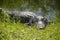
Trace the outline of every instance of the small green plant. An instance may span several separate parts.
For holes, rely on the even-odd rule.
[[[3,21],[9,21],[9,16],[6,11],[2,9],[1,13],[0,14],[0,20]]]

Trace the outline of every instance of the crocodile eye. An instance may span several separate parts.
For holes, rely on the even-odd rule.
[[[42,18],[41,21],[44,21],[45,18]]]

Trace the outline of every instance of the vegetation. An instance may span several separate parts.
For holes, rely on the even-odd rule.
[[[10,20],[8,15],[5,11],[0,14],[1,15],[3,16],[0,16],[0,40],[60,40],[60,23],[58,21],[56,24],[52,24],[48,25],[45,29],[40,29],[37,27],[35,26],[37,25],[32,25],[32,27],[31,28],[27,27],[26,26],[26,25],[21,24],[23,23],[18,22],[16,23],[12,20]],[[1,21],[1,19],[2,19],[2,20]]]

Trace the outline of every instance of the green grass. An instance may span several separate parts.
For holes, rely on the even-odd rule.
[[[8,17],[5,16],[5,19],[8,21],[6,23],[5,21],[2,17],[2,21],[0,17],[0,40],[60,40],[60,23],[52,24],[49,25],[44,29],[43,30],[38,28],[34,25],[30,28],[28,27],[25,26],[27,25],[23,25],[23,24],[18,22],[16,23],[12,22],[11,24],[11,22],[8,18]],[[7,18],[7,19],[6,19],[6,18]]]
[[[0,40],[60,40],[60,24],[53,24],[49,25],[44,29],[42,30],[36,27],[37,26],[31,26],[33,27],[29,28],[24,25],[20,23],[16,23],[6,22],[1,22],[0,20]]]

